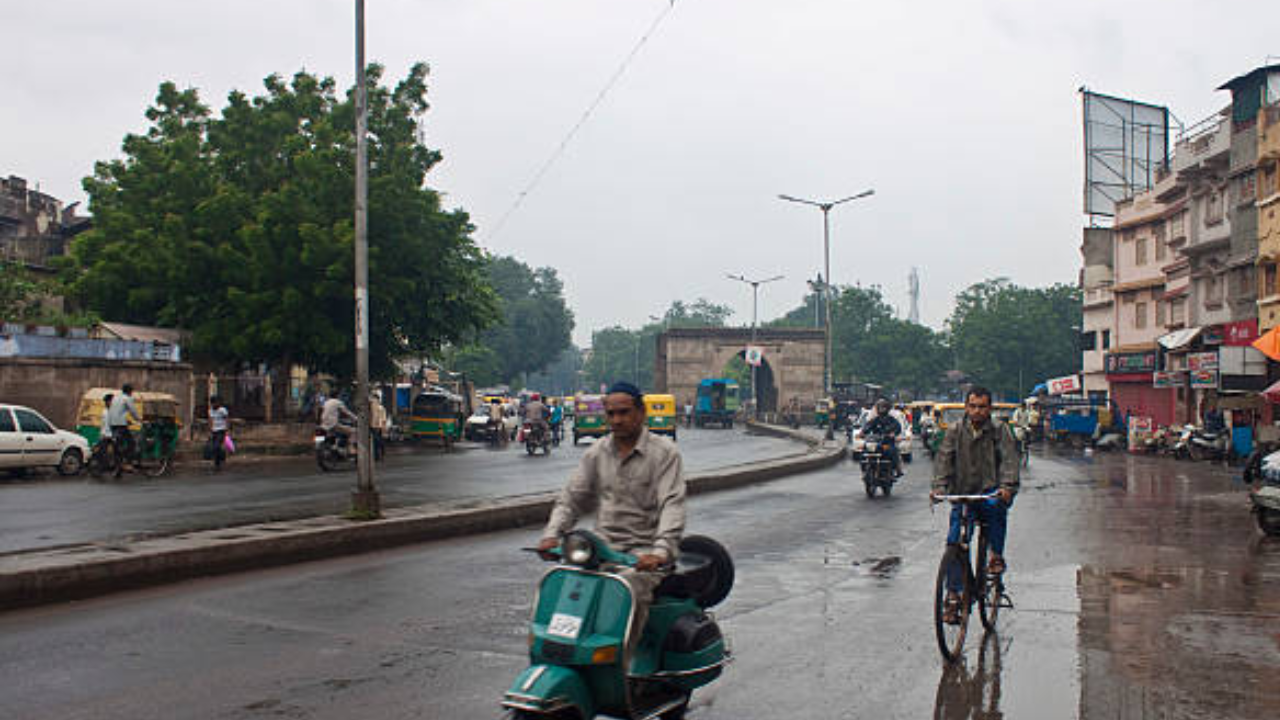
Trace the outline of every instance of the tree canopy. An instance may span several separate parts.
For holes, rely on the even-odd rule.
[[[219,117],[213,117],[194,89],[179,90],[172,82],[163,83],[145,118],[151,123],[145,133],[124,138],[122,159],[99,163],[85,183],[95,226],[73,243],[73,289],[88,306],[105,318],[186,329],[192,333],[193,349],[229,365],[264,362],[283,367],[294,362],[347,377],[352,372],[354,341],[354,90],[338,95],[333,80],[299,72],[289,82],[274,74],[264,80],[265,94],[253,97],[232,91]],[[388,376],[397,357],[433,352],[488,325],[497,318],[497,300],[484,275],[485,256],[470,238],[472,227],[465,211],[443,211],[438,194],[425,186],[426,175],[442,156],[421,142],[418,123],[427,110],[427,66],[418,63],[395,87],[383,86],[381,66],[368,67],[369,157],[369,269],[370,365],[374,375]]]
[[[453,369],[465,372],[480,385],[516,384],[525,373],[539,373],[547,368],[571,348],[571,334],[575,321],[563,295],[563,285],[554,269],[547,267],[535,269],[513,258],[499,256],[491,259],[485,270],[486,279],[498,294],[501,319],[479,335],[476,340],[457,349],[453,354]]]

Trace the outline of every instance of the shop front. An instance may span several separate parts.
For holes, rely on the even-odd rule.
[[[1174,422],[1176,389],[1171,387],[1158,387],[1155,374],[1157,369],[1157,351],[1153,348],[1147,350],[1109,353],[1106,357],[1106,369],[1113,402],[1123,416],[1131,418],[1148,418],[1157,426],[1166,426]]]

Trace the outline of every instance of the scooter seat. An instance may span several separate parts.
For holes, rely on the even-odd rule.
[[[695,597],[700,589],[714,578],[714,571],[710,557],[703,555],[685,552],[681,554],[672,573],[665,577],[655,590],[655,597],[669,597],[683,599]]]

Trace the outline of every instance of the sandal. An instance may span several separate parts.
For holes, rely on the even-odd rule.
[[[949,593],[944,602],[944,609],[942,619],[943,623],[947,624],[956,625],[960,623],[960,597],[953,593]]]
[[[999,575],[1004,573],[1006,569],[1006,564],[1004,560],[1001,556],[992,556],[988,565],[988,574],[993,575]]]

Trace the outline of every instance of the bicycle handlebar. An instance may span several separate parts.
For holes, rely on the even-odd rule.
[[[952,502],[975,502],[994,499],[998,497],[998,491],[994,491],[986,494],[963,494],[930,496],[931,501],[936,502],[941,502],[945,501]]]

